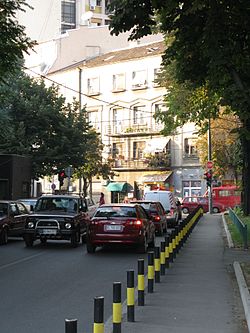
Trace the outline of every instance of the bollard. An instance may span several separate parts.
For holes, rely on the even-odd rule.
[[[176,254],[180,253],[179,252],[179,226],[175,226],[175,236],[176,250]]]
[[[144,291],[145,287],[144,282],[144,259],[138,259],[138,306],[144,306],[145,304],[145,300]]]
[[[77,333],[77,319],[65,319],[65,333]]]
[[[154,285],[154,252],[150,251],[149,253],[148,251],[148,293],[153,293]]]
[[[122,313],[121,294],[121,282],[114,282],[113,285],[113,333],[121,333],[121,329]]]
[[[171,233],[172,235],[172,240],[173,254],[173,259],[177,258],[176,257],[176,231],[174,228]]]
[[[173,261],[173,238],[172,240],[173,236],[172,233],[170,233],[169,238],[169,263],[173,263],[174,259]]]
[[[169,235],[166,235],[165,238],[165,267],[168,268],[169,268],[169,243],[170,239]]]
[[[155,247],[154,250],[155,255],[154,259],[155,273],[155,283],[160,283],[160,249],[159,247]]]
[[[130,270],[128,271],[127,272],[127,318],[128,322],[134,322],[135,320],[135,308],[134,289],[134,270]]]
[[[165,255],[165,241],[161,241],[160,250],[161,248],[160,257],[160,273],[161,275],[165,275],[165,260],[166,262]]]
[[[93,333],[104,333],[104,297],[102,296],[98,297],[95,297],[94,300],[94,318]]]

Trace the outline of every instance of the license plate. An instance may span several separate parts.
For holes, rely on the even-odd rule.
[[[105,225],[105,231],[122,231],[122,226],[118,225]]]
[[[58,230],[52,229],[43,229],[39,232],[42,234],[52,235],[56,235],[57,231]]]

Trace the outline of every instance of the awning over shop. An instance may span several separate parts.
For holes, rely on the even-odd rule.
[[[171,176],[172,172],[173,171],[169,171],[169,172],[154,174],[148,174],[143,176],[142,181],[144,183],[151,183],[164,182]]]
[[[107,186],[107,190],[111,192],[123,192],[125,193],[133,191],[133,188],[129,183],[125,182],[110,182]]]

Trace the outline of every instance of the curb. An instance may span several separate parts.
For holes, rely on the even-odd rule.
[[[229,249],[230,248],[234,247],[234,246],[230,232],[229,232],[227,223],[225,217],[225,213],[223,213],[222,216],[223,225],[225,230],[228,244]]]
[[[245,281],[243,273],[240,266],[239,262],[235,261],[233,264],[234,269],[236,277],[240,292],[241,298],[243,305],[246,319],[248,328],[248,332],[250,332],[250,296],[248,288]]]

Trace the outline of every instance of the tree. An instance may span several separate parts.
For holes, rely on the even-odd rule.
[[[249,115],[250,103],[249,93],[250,89],[250,29],[249,20],[250,8],[247,0],[235,1],[231,0],[211,1],[194,0],[185,2],[172,0],[168,1],[152,0],[143,1],[133,0],[112,0],[110,6],[112,12],[110,29],[112,34],[117,34],[124,31],[129,31],[132,27],[131,39],[138,38],[151,33],[157,26],[165,34],[167,45],[163,60],[164,68],[172,67],[175,71],[172,71],[174,82],[194,91],[198,89],[205,89],[206,95],[216,99],[219,103],[210,103],[207,99],[205,107],[196,108],[196,119],[202,120],[216,118],[219,113],[219,105],[228,105],[234,114],[239,117],[241,124],[239,135],[243,151],[243,207],[246,214],[250,214],[250,119]],[[185,122],[194,116],[187,112]],[[169,118],[166,114],[165,119],[174,122],[171,113]],[[169,98],[175,99],[170,90]],[[217,106],[210,110],[209,104]],[[190,102],[189,95],[186,99]],[[177,127],[181,124],[177,123]]]
[[[29,48],[31,48],[36,44],[32,40],[25,35],[23,26],[19,25],[16,19],[16,15],[17,11],[25,11],[23,7],[28,6],[24,0],[1,0],[0,5],[0,81],[2,80],[5,74],[10,72],[15,69],[15,65],[19,60],[23,58],[23,52],[28,53]]]
[[[5,121],[5,125],[0,133],[0,153],[28,155],[32,158],[32,173],[33,178],[37,178],[54,174],[57,174],[58,170],[64,169],[70,165],[75,168],[79,168],[87,161],[86,156],[88,135],[92,135],[92,130],[88,120],[86,110],[79,111],[79,105],[75,102],[65,105],[65,98],[58,94],[58,89],[54,86],[46,87],[43,80],[36,80],[29,77],[19,70],[5,78],[5,83],[0,84],[0,123]]]

